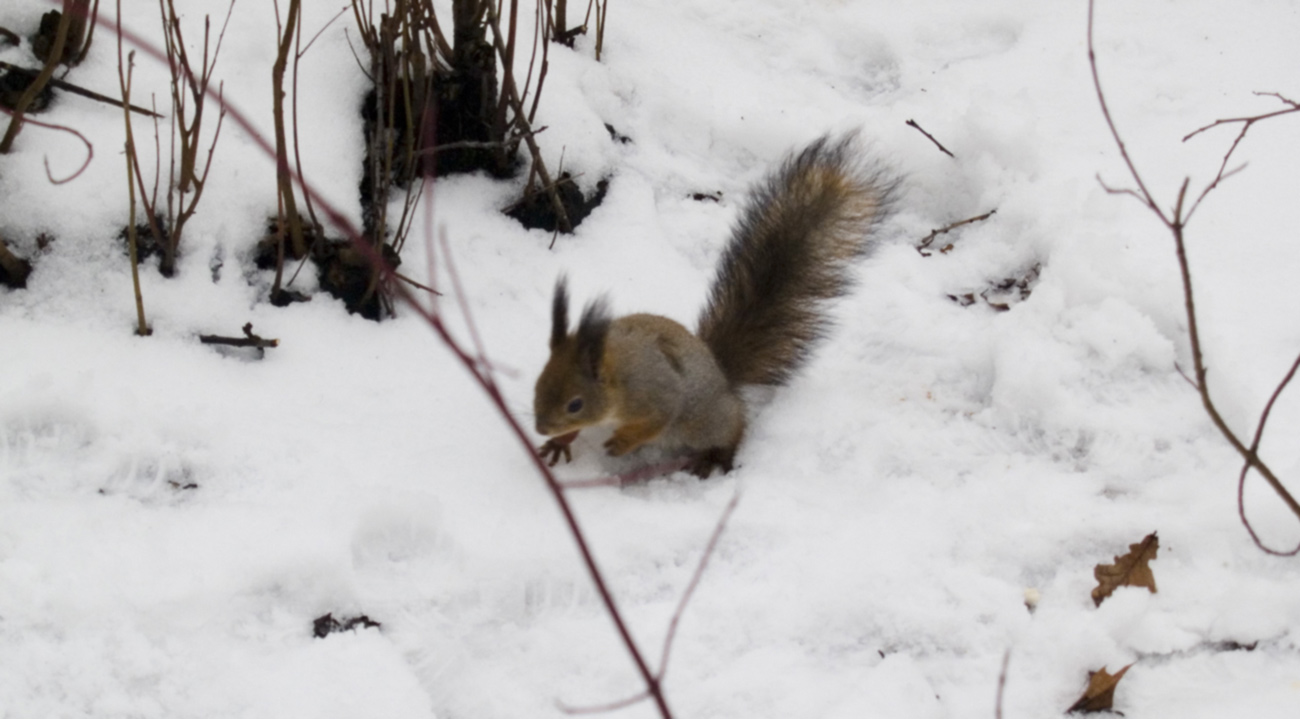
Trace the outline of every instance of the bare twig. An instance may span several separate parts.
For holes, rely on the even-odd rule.
[[[1287,98],[1276,92],[1255,92],[1254,95],[1275,97],[1284,103],[1290,105],[1291,108],[1249,117],[1221,119],[1194,131],[1183,138],[1183,143],[1201,133],[1224,124],[1242,123],[1242,127],[1223,158],[1216,176],[1201,192],[1188,211],[1184,221],[1188,221],[1204,198],[1224,180],[1240,171],[1244,166],[1230,170],[1226,170],[1229,160],[1249,130],[1256,122],[1300,111],[1300,104]]]
[[[667,664],[680,620],[706,569],[708,562],[715,550],[723,532],[740,499],[740,492],[737,490],[722,512],[704,549],[694,572],[684,591],[672,616],[666,633],[658,672],[655,677],[657,683],[661,684],[666,674]],[[560,709],[568,714],[591,714],[608,712],[634,705],[651,697],[651,692],[647,690],[626,698],[603,704],[584,707],[575,707],[557,702]]]
[[[1003,719],[1003,714],[1004,693],[1008,674],[1009,662],[1011,655],[1011,650],[1009,647],[1004,654],[1001,665],[997,686],[995,708],[995,719]]]
[[[1300,520],[1300,505],[1270,468],[1258,455],[1259,440],[1273,403],[1294,376],[1296,364],[1276,388],[1264,410],[1257,428],[1255,441],[1248,447],[1228,425],[1211,398],[1200,338],[1189,262],[1184,239],[1185,227],[1191,212],[1226,177],[1225,170],[1229,158],[1245,134],[1245,127],[1226,154],[1216,177],[1188,208],[1186,201],[1190,178],[1183,179],[1172,212],[1162,210],[1148,189],[1129,155],[1108,108],[1099,78],[1093,39],[1095,0],[1088,0],[1087,43],[1090,68],[1099,103],[1106,123],[1137,189],[1117,191],[1103,185],[1110,192],[1132,195],[1161,220],[1173,237],[1180,271],[1194,372],[1194,384],[1201,398],[1203,407],[1214,425],[1245,462],[1239,483],[1239,504],[1242,496],[1241,484],[1250,469],[1255,469],[1265,480],[1296,517]],[[1243,508],[1241,518],[1256,545],[1263,551],[1278,554],[1263,545],[1247,521]],[[1249,118],[1235,118],[1208,125],[1187,136],[1188,138],[1217,124],[1241,121],[1250,125]],[[1273,117],[1293,111],[1287,109],[1267,116]],[[1295,102],[1276,96],[1294,107]]]
[[[124,106],[120,99],[110,97],[62,80],[52,77],[47,81],[47,85],[103,103],[112,105],[120,108]],[[0,68],[12,72],[32,72],[26,69],[0,60]],[[151,117],[160,117],[155,112],[133,105],[126,105],[131,111]]]
[[[129,209],[127,229],[128,245],[137,318],[136,335],[147,336],[152,333],[146,321],[139,275],[139,259],[136,228],[136,213],[135,176],[138,163],[131,123],[130,112],[124,108],[123,113],[125,124],[125,144]],[[119,83],[124,105],[129,104],[134,56],[134,50],[128,54],[124,64],[122,55],[121,0],[117,0],[116,20],[117,24],[117,46]]]
[[[283,80],[300,15],[300,0],[290,0],[284,27],[279,27],[277,4],[277,26],[279,37],[277,56],[272,69],[272,112],[276,146],[277,190],[283,204],[282,224],[286,225],[295,256],[302,257],[307,251],[300,217],[297,208],[291,175],[295,175],[288,162],[284,115],[284,99]],[[280,289],[278,285],[272,289],[276,295]]]
[[[715,550],[727,523],[737,506],[741,495],[738,487],[735,493],[722,512],[704,549],[695,571],[685,590],[671,619],[665,638],[657,678],[661,683],[665,676],[673,642],[682,616],[702,578],[708,563]]]
[[[941,228],[934,230],[924,238],[915,247],[920,254],[926,257],[930,256],[934,253],[927,251],[930,246],[939,235],[944,234],[962,226],[973,223],[986,220],[996,213],[996,208],[984,214],[953,223]]]
[[[914,128],[920,132],[927,138],[942,152],[955,160],[955,155],[945,147],[933,136],[916,123],[913,119],[908,119],[905,124]]]
[[[557,227],[563,232],[571,232],[573,228],[558,192],[554,190],[551,177],[547,170],[539,148],[526,122],[527,114],[512,77],[508,74],[502,82],[502,92],[511,104],[516,120],[524,125],[522,135],[533,161],[531,172],[535,171],[541,179],[543,187],[552,187],[547,192],[556,216]],[[490,1],[487,5],[487,15],[492,31],[493,43],[500,57],[505,58],[507,53],[503,40],[497,11]]]
[[[79,168],[66,178],[56,180],[52,175],[49,165],[48,156],[44,158],[44,164],[48,180],[55,185],[64,184],[73,180],[80,176],[90,164],[94,156],[94,148],[88,139],[78,131],[72,128],[61,125],[52,124],[27,118],[25,122],[43,128],[70,133],[79,139],[87,148],[87,157]],[[9,109],[0,107],[0,113],[13,114]]]
[[[440,296],[442,293],[403,274],[398,272],[394,272],[394,276],[399,280],[407,283],[414,287],[436,295]]]
[[[216,335],[199,335],[200,343],[205,344],[241,347],[249,347],[261,349],[278,347],[278,339],[265,339],[252,332],[252,322],[245,324],[242,328],[245,337],[231,337]]]

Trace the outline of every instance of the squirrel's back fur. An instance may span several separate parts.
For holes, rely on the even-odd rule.
[[[851,260],[867,251],[869,232],[889,213],[897,183],[865,157],[853,133],[837,139],[823,137],[789,159],[751,193],[717,269],[708,303],[700,316],[697,335],[708,345],[731,385],[782,385],[806,362],[816,341],[824,335],[829,324],[820,303],[845,294],[852,284],[849,274]]]

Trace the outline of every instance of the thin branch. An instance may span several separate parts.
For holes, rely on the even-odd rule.
[[[927,257],[934,253],[926,251],[938,235],[945,234],[955,229],[965,225],[986,220],[996,213],[996,208],[986,213],[950,224],[944,227],[934,230],[924,238],[915,247],[921,255]]]
[[[955,155],[945,147],[932,135],[925,130],[917,123],[913,119],[908,119],[905,124],[916,129],[927,138],[942,152],[955,160]]]
[[[1126,191],[1134,195],[1158,216],[1165,225],[1171,226],[1170,221],[1156,204],[1141,178],[1129,154],[1110,113],[1102,88],[1097,67],[1093,37],[1095,0],[1089,0],[1087,22],[1087,47],[1090,70],[1100,106],[1107,125],[1126,165],[1139,188],[1138,192]]]
[[[1225,170],[1229,158],[1245,133],[1245,127],[1227,153],[1216,178],[1198,197],[1184,215],[1184,208],[1190,179],[1185,179],[1180,187],[1172,216],[1161,210],[1148,190],[1130,157],[1110,114],[1100,82],[1093,42],[1095,0],[1089,0],[1087,38],[1089,63],[1099,103],[1113,138],[1137,186],[1139,191],[1122,191],[1117,194],[1133,194],[1159,218],[1169,230],[1174,240],[1183,291],[1195,380],[1194,384],[1201,398],[1203,407],[1214,425],[1245,462],[1239,482],[1239,504],[1241,520],[1258,546],[1266,552],[1275,553],[1262,545],[1246,518],[1242,498],[1245,475],[1253,468],[1264,478],[1296,517],[1300,520],[1300,505],[1258,454],[1258,443],[1273,403],[1294,375],[1297,363],[1277,387],[1264,410],[1254,443],[1248,447],[1227,424],[1211,398],[1197,320],[1192,280],[1184,236],[1184,232],[1188,217],[1211,190],[1228,175]],[[1292,101],[1275,94],[1273,95],[1299,109]],[[1277,116],[1290,110],[1269,115]]]
[[[49,86],[79,95],[93,100],[120,108],[124,106],[120,99],[110,97],[56,78],[50,78],[47,83]],[[27,73],[36,74],[32,71],[0,60],[0,68],[10,72]],[[127,108],[136,113],[152,117],[160,117],[155,113],[137,106],[127,104]]]
[[[1185,221],[1190,218],[1203,199],[1224,180],[1245,168],[1243,165],[1228,171],[1227,166],[1233,154],[1252,126],[1257,122],[1283,115],[1300,112],[1300,104],[1287,98],[1276,92],[1254,92],[1258,96],[1273,96],[1292,107],[1288,109],[1248,117],[1221,119],[1197,129],[1183,138],[1184,143],[1193,137],[1220,125],[1242,123],[1242,127],[1223,158],[1216,176],[1202,191],[1188,212]]]
[[[58,185],[67,183],[80,176],[90,164],[94,155],[94,149],[92,143],[78,131],[70,127],[42,122],[28,118],[25,122],[43,128],[70,133],[82,141],[87,150],[87,157],[79,168],[65,179],[56,179],[52,176],[47,155],[44,159],[44,164],[48,180],[53,184]],[[0,111],[11,116],[13,112],[7,108],[0,107]]]
[[[664,643],[657,678],[660,683],[664,680],[672,646],[680,620],[698,585],[724,531],[727,523],[737,506],[741,495],[738,487],[718,520],[711,536],[702,553],[700,560],[692,577],[685,590],[671,619]]]
[[[1300,357],[1297,358],[1287,373],[1271,395],[1262,412],[1253,441],[1249,448],[1253,451],[1257,450],[1261,441],[1265,426],[1275,402],[1296,374],[1300,364]]]
[[[261,349],[278,347],[279,339],[265,339],[252,332],[252,322],[245,324],[242,328],[245,337],[231,337],[216,335],[200,335],[199,340],[201,344],[219,345],[241,347],[249,347]]]
[[[642,691],[641,693],[619,700],[605,704],[579,707],[571,706],[557,700],[556,705],[562,712],[572,715],[585,715],[607,713],[632,706],[650,698],[650,691]]]
[[[997,686],[995,708],[995,719],[1003,719],[1003,709],[1005,688],[1008,676],[1009,662],[1011,655],[1011,650],[1009,647],[1004,654],[1001,665]]]
[[[338,20],[341,16],[347,12],[348,7],[344,6],[340,11],[322,26],[312,37],[307,44],[297,51],[297,57],[300,58],[310,50],[312,46],[334,22]]]
[[[541,152],[526,124],[523,138],[532,156],[533,167],[541,178],[543,186],[552,187],[552,180],[541,156]],[[503,81],[502,92],[511,104],[517,122],[526,123],[527,116],[512,77],[507,74]],[[502,38],[502,34],[496,9],[491,2],[486,2],[487,16],[492,30],[493,44],[499,56],[505,58],[507,54]],[[547,192],[556,215],[557,227],[563,231],[572,231],[573,227],[559,194],[553,189]]]
[[[1255,530],[1246,513],[1244,503],[1244,487],[1249,471],[1252,466],[1250,462],[1245,462],[1238,478],[1237,499],[1238,515],[1240,520],[1254,543],[1260,550],[1270,555],[1282,557],[1290,557],[1300,554],[1300,543],[1293,549],[1285,551],[1273,549],[1265,545]]]
[[[407,283],[419,289],[426,291],[435,295],[441,296],[442,293],[403,274],[398,272],[394,272],[394,276],[399,280]]]
[[[666,673],[667,665],[680,620],[702,578],[708,563],[716,548],[727,523],[739,503],[741,494],[738,488],[721,514],[708,541],[705,546],[695,570],[683,593],[671,618],[665,638],[658,672],[656,676],[657,683],[662,683]],[[557,701],[558,707],[566,713],[574,715],[604,713],[627,707],[643,701],[651,696],[649,691],[644,691],[635,695],[604,704],[584,707],[575,707]]]

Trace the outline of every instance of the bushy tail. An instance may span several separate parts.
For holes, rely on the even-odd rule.
[[[697,334],[709,345],[731,385],[783,385],[804,363],[829,326],[821,303],[846,293],[851,285],[848,270],[852,261],[866,251],[871,230],[887,215],[898,183],[865,156],[852,133],[837,139],[823,137],[789,159],[752,192],[718,268],[707,306],[701,314]]]

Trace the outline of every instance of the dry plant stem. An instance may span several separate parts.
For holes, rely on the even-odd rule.
[[[534,42],[524,90],[521,94],[525,97],[529,96],[534,64],[539,46],[541,50],[541,65],[538,76],[538,83],[536,91],[532,94],[532,104],[527,119],[528,127],[534,122],[549,66],[549,43],[543,39],[545,21],[542,16],[547,4],[539,1],[537,6],[538,12],[535,24]]]
[[[740,493],[738,488],[720,516],[709,539],[704,548],[696,568],[673,613],[666,633],[658,672],[655,676],[657,683],[661,685],[666,674],[667,664],[680,620],[703,576],[709,561],[715,550],[723,532],[740,499]],[[646,691],[626,698],[605,704],[586,707],[572,707],[559,703],[560,710],[570,714],[586,714],[603,713],[631,706],[650,697]]]
[[[741,496],[738,486],[733,496],[724,509],[716,524],[713,532],[703,550],[698,564],[672,616],[662,650],[657,680],[661,683],[665,677],[672,646],[680,620],[699,584],[729,520],[736,508]]]
[[[1244,505],[1244,488],[1245,482],[1252,465],[1248,460],[1243,466],[1239,477],[1237,498],[1239,518],[1258,547],[1267,553],[1277,556],[1294,556],[1300,553],[1300,544],[1290,550],[1283,551],[1275,550],[1264,545],[1258,536],[1246,515]],[[1300,366],[1300,358],[1298,356],[1281,382],[1270,397],[1262,413],[1253,439],[1249,449],[1253,452],[1257,452],[1262,439],[1265,427],[1274,404],[1282,392],[1295,376]]]
[[[607,12],[609,0],[596,0],[597,11],[595,59],[598,63],[601,60],[606,23]]]
[[[303,177],[304,173],[300,150],[301,146],[299,130],[298,91],[299,65],[303,56],[326,29],[345,13],[348,8],[344,7],[326,23],[321,28],[309,41],[306,47],[301,47],[302,21],[298,22],[294,42],[294,57],[291,82],[292,89],[291,110],[295,167],[298,175]],[[315,213],[314,207],[309,197],[304,197],[304,203],[314,230],[314,242],[324,237],[324,230]],[[293,282],[301,268],[301,263],[288,284]],[[307,254],[303,256],[304,263]]]
[[[953,223],[941,228],[934,230],[921,241],[916,247],[922,256],[929,256],[934,253],[927,253],[925,250],[931,245],[938,235],[944,234],[964,225],[986,220],[996,213],[996,208],[984,214]]]
[[[424,321],[481,388],[527,455],[555,500],[577,547],[584,565],[627,651],[648,689],[661,717],[667,719],[673,717],[660,687],[633,639],[599,568],[562,487],[540,454],[533,450],[531,437],[515,417],[491,374],[460,343],[450,332],[436,306],[427,309],[402,283],[392,283],[394,294]],[[304,194],[309,194],[331,224],[347,237],[352,246],[387,275],[392,276],[393,269],[342,212],[290,170],[291,179]],[[276,158],[275,148],[244,113],[221,98],[217,98],[223,109],[268,158]],[[142,38],[118,27],[119,39],[125,38],[142,51],[161,62],[167,62],[164,54]]]
[[[95,21],[98,15],[99,0],[95,0],[88,14],[84,14],[84,9],[86,4],[86,0],[81,0],[81,4],[76,8],[79,13],[81,13],[85,21],[85,37],[80,47],[80,51],[77,56],[71,64],[78,65],[83,61],[87,54],[92,43],[93,39],[94,30],[97,23]]]
[[[1183,138],[1183,143],[1201,133],[1224,124],[1242,123],[1241,129],[1223,158],[1215,179],[1205,187],[1187,212],[1184,223],[1189,220],[1204,198],[1224,180],[1239,171],[1242,167],[1229,171],[1227,167],[1230,158],[1253,124],[1260,121],[1300,111],[1300,104],[1277,93],[1254,92],[1258,96],[1267,96],[1274,97],[1291,107],[1287,109],[1249,117],[1221,119],[1194,131]]]
[[[552,40],[558,42],[565,43],[567,34],[567,0],[554,0],[554,24],[552,32]]]
[[[1002,719],[1005,688],[1008,675],[1009,663],[1011,655],[1011,649],[1008,648],[1004,654],[1001,665],[997,686],[995,705],[995,719]]]
[[[109,97],[68,82],[51,77],[46,85],[103,103],[112,105],[120,108],[124,106],[120,99]],[[131,111],[151,117],[159,117],[154,112],[132,105],[126,105]],[[24,69],[6,62],[0,61],[0,69],[9,70],[22,70]]]
[[[129,206],[127,230],[128,245],[137,318],[136,335],[147,336],[151,334],[146,320],[139,276],[138,249],[136,231],[136,210],[135,175],[138,162],[135,146],[129,110],[123,109],[126,133],[125,144]],[[120,88],[124,103],[129,103],[134,55],[134,50],[127,56],[125,70],[122,61],[121,30],[120,26],[121,0],[118,0],[117,10],[118,26],[118,71]]]
[[[955,160],[955,155],[942,145],[938,140],[925,130],[918,125],[914,120],[910,119],[905,122],[905,124],[914,128],[920,132],[927,138],[942,152]]]
[[[534,171],[540,176],[543,186],[550,188],[547,192],[557,219],[557,227],[563,232],[572,232],[572,226],[559,195],[555,189],[530,128],[526,126],[526,115],[511,74],[507,73],[503,78],[502,92],[508,99],[515,114],[516,122],[524,124],[523,130],[523,138],[531,154],[533,166],[530,172]],[[498,16],[494,6],[488,2],[487,7],[493,38],[493,42],[499,56],[506,58],[506,50],[504,45]]]
[[[56,185],[64,184],[73,180],[80,176],[90,164],[94,156],[94,147],[81,133],[74,129],[65,126],[52,124],[27,118],[24,123],[53,130],[66,132],[75,136],[86,146],[87,156],[80,167],[66,178],[60,179],[54,178],[49,166],[48,156],[43,159],[48,181]],[[6,108],[0,108],[0,113],[13,114]]]
[[[241,347],[250,347],[261,349],[278,347],[278,339],[265,339],[252,332],[252,322],[245,324],[242,328],[245,337],[230,337],[215,335],[200,335],[199,339],[201,344],[208,344]]]
[[[15,105],[6,133],[0,141],[0,154],[7,154],[21,128],[26,110],[44,88],[52,76],[61,58],[75,10],[73,8],[75,0],[63,0],[63,9],[49,58],[41,71],[20,97]]]
[[[1087,39],[1089,64],[1100,107],[1108,127],[1137,189],[1113,189],[1102,184],[1108,192],[1133,196],[1157,216],[1170,232],[1174,240],[1184,294],[1184,304],[1188,323],[1189,339],[1194,366],[1194,382],[1206,412],[1215,426],[1246,463],[1242,478],[1253,468],[1265,479],[1296,517],[1300,520],[1300,505],[1268,466],[1258,455],[1258,448],[1266,420],[1273,403],[1294,375],[1296,366],[1276,388],[1257,427],[1255,441],[1248,447],[1228,425],[1219,412],[1210,395],[1198,327],[1190,268],[1184,240],[1184,231],[1189,213],[1184,211],[1190,179],[1183,179],[1173,211],[1167,214],[1157,203],[1143,181],[1127,150],[1109,111],[1098,75],[1093,39],[1095,0],[1088,0]],[[1225,177],[1223,168],[1228,163],[1226,154],[1218,176],[1193,204],[1191,210]],[[1266,552],[1279,554],[1263,546],[1246,520],[1242,509],[1241,517],[1257,546]],[[1246,125],[1238,139],[1245,136]],[[1234,142],[1228,156],[1238,145]]]
[[[300,13],[300,0],[289,0],[289,7],[284,27],[280,30],[277,57],[272,69],[273,93],[273,120],[275,136],[275,155],[277,171],[277,187],[284,206],[281,222],[287,225],[295,256],[305,256],[307,249],[296,203],[292,177],[294,174],[290,167],[287,156],[287,143],[285,129],[283,80]]]
[[[207,91],[233,9],[234,0],[231,1],[214,50],[210,48],[210,18],[204,16],[204,37],[200,73],[195,74],[187,51],[180,21],[172,0],[159,0],[158,4],[169,71],[172,114],[170,122],[170,152],[168,188],[165,199],[165,217],[159,212],[157,193],[160,180],[161,146],[158,124],[155,119],[156,163],[152,196],[145,192],[143,173],[136,161],[135,172],[150,229],[163,253],[159,266],[160,273],[169,278],[175,274],[177,256],[187,222],[196,212],[219,138],[224,116],[219,112],[215,131],[200,173],[198,157]]]

